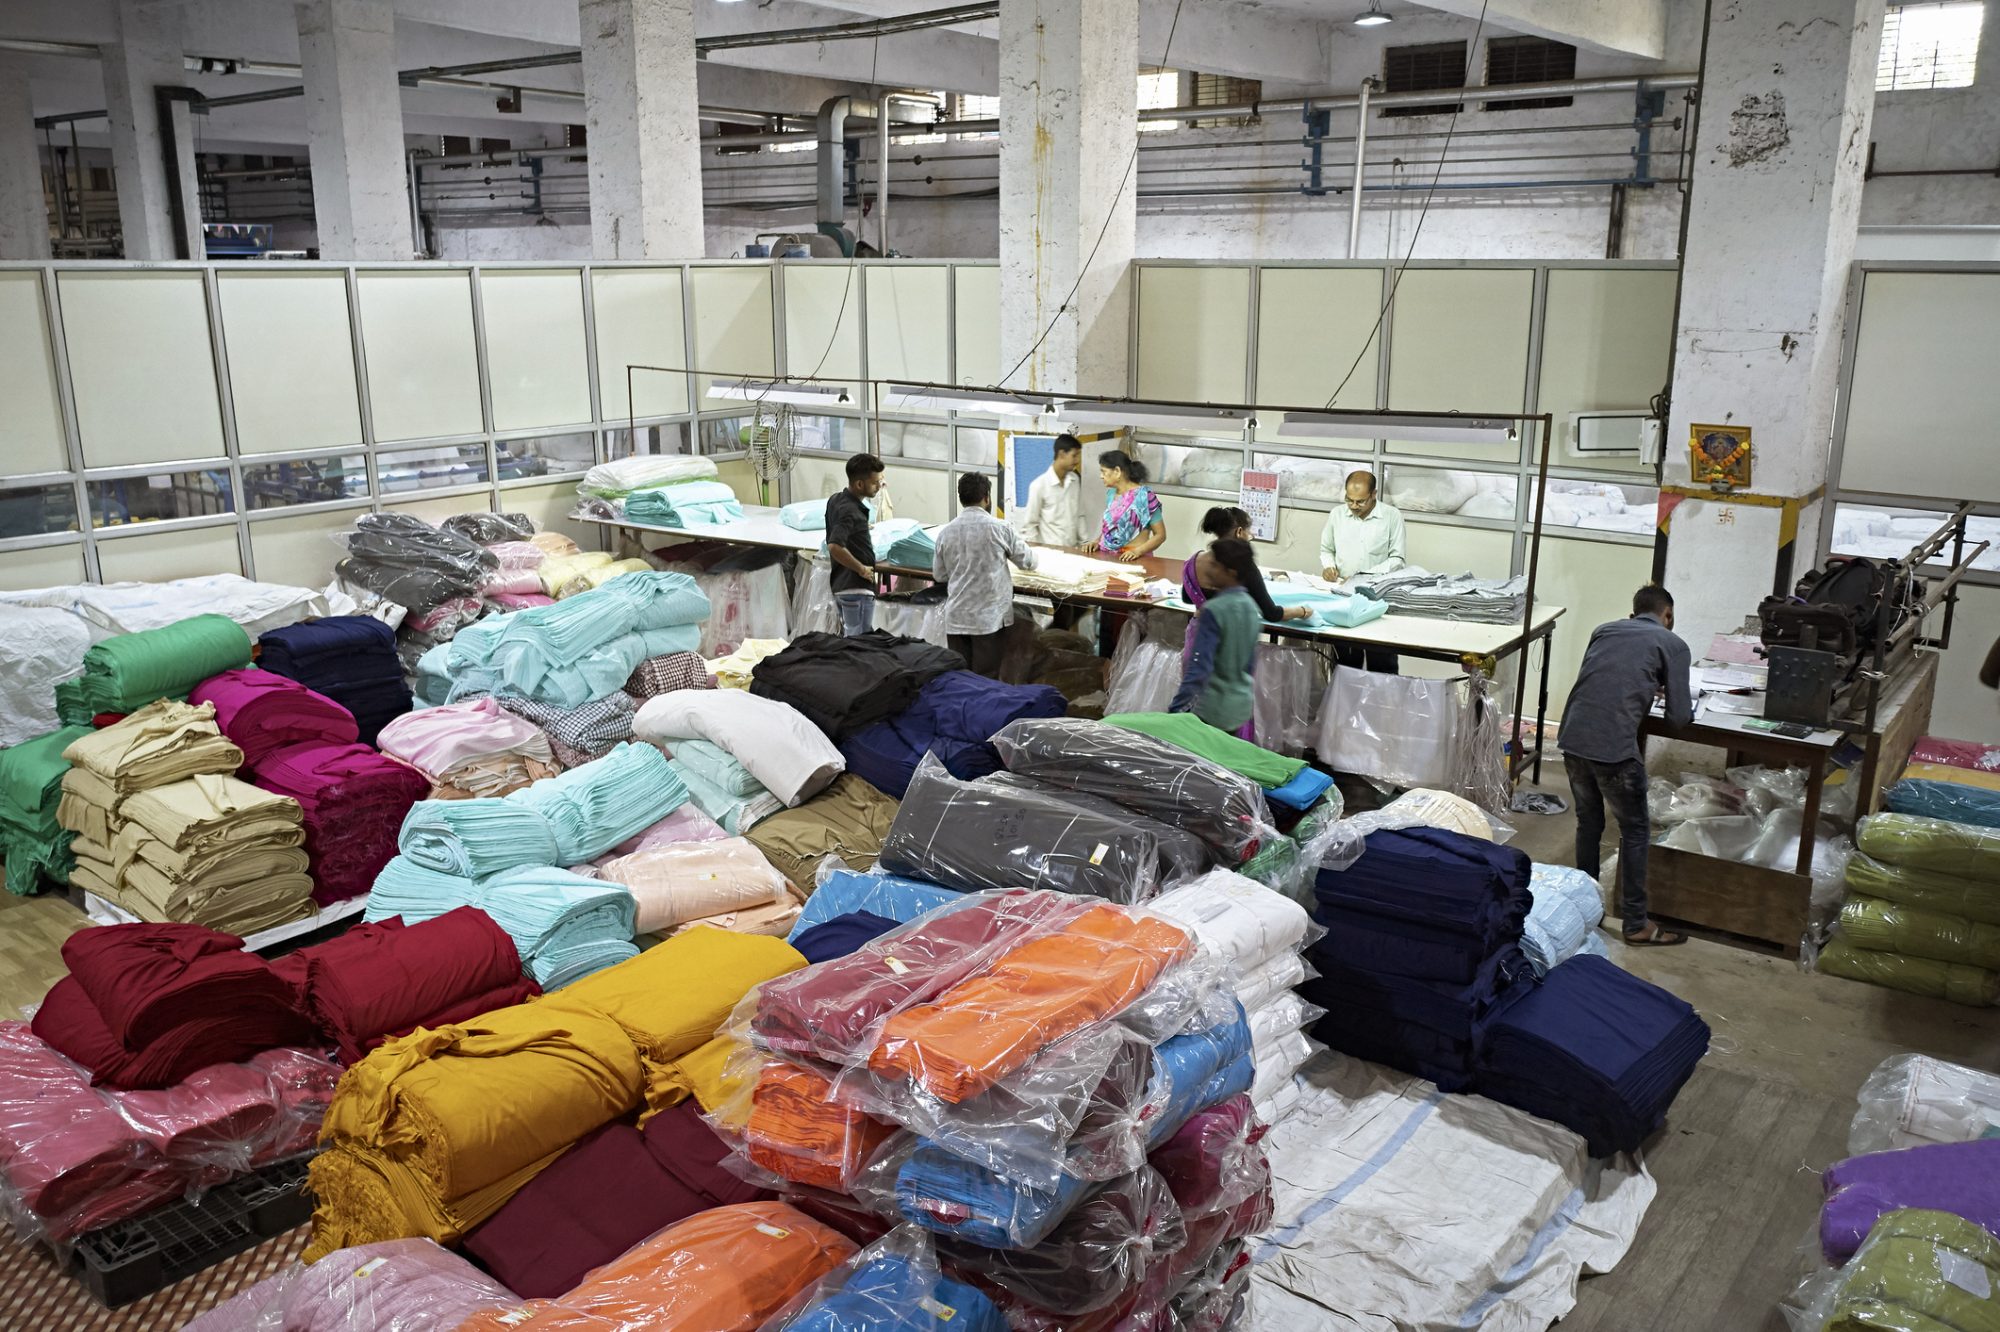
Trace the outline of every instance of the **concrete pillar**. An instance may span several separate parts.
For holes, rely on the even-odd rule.
[[[1136,220],[1134,153],[1137,126],[1138,0],[1000,0],[1000,363],[1008,388],[1123,395],[1128,389],[1129,314]]]
[[[598,258],[699,259],[705,254],[693,0],[579,0],[593,254]]]
[[[414,254],[395,42],[395,12],[391,0],[306,0],[296,6],[316,222],[321,257],[338,260],[407,260]]]
[[[37,134],[34,125],[26,62],[20,58],[0,57],[0,260],[38,260],[50,257],[50,227]]]
[[[1666,450],[1668,483],[1688,483],[1688,434],[1693,423],[1746,425],[1753,431],[1751,495],[1795,502],[1791,507],[1709,498],[1684,500],[1672,514],[1665,583],[1677,598],[1678,629],[1700,653],[1715,631],[1735,629],[1784,574],[1780,554],[1798,532],[1796,575],[1811,561],[1827,466],[1845,314],[1845,294],[1857,230],[1884,0],[1759,0],[1715,6],[1700,111]]]
[[[178,5],[118,0],[119,40],[100,49],[125,259],[170,260],[179,257],[167,163],[168,133],[159,114],[155,89],[183,86],[182,16]],[[183,187],[191,186],[194,172],[191,153],[178,154]]]

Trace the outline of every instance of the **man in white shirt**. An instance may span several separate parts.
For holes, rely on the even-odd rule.
[[[1007,566],[1009,560],[1025,569],[1034,569],[1035,557],[1015,530],[991,514],[991,478],[978,472],[960,475],[957,486],[962,509],[959,515],[937,532],[932,573],[946,588],[945,619],[948,647],[966,659],[969,670],[997,680],[1007,629],[1013,619],[1013,585]]]
[[[1073,435],[1065,434],[1056,439],[1052,467],[1031,483],[1028,501],[1021,515],[1021,533],[1029,543],[1073,549],[1082,546],[1095,537],[1090,524],[1095,515],[1085,511],[1081,473],[1082,445]]]
[[[1344,507],[1331,512],[1320,542],[1324,577],[1329,581],[1352,581],[1362,575],[1394,572],[1406,566],[1404,520],[1398,508],[1379,501],[1374,473],[1358,469],[1346,478]],[[1336,648],[1341,664],[1386,673],[1395,673],[1400,665],[1396,654],[1383,648],[1341,644]]]

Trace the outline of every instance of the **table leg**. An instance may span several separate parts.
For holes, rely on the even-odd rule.
[[[1803,810],[1799,854],[1795,872],[1809,877],[1812,871],[1816,826],[1822,802],[1826,760],[1824,753],[1814,756],[1809,768],[1805,802]]]
[[[1544,754],[1546,717],[1548,711],[1553,624],[1542,637],[1542,660],[1539,690],[1533,779],[1538,785],[1542,779],[1542,763]]]

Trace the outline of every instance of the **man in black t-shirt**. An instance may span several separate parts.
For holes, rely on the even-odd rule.
[[[825,538],[832,564],[830,581],[844,637],[868,633],[872,627],[877,580],[870,528],[870,513],[865,501],[880,492],[885,465],[872,454],[857,454],[846,462],[847,488],[828,499],[825,516]]]

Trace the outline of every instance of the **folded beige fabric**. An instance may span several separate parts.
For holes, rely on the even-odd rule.
[[[516,753],[486,755],[460,763],[438,776],[430,799],[461,799],[503,796],[547,777],[558,775],[563,770],[552,761],[545,762]]]
[[[73,741],[63,752],[66,760],[103,778],[120,795],[202,774],[234,773],[244,762],[243,752],[220,734],[214,720],[215,710],[211,703],[192,705],[163,698],[129,715],[124,720]]]
[[[302,810],[297,800],[255,787],[232,776],[204,774],[141,791],[126,798],[120,809],[123,818],[171,847],[188,852],[212,840],[251,841],[267,835],[282,836],[302,828]]]
[[[666,932],[666,937],[703,926],[711,926],[740,934],[787,938],[802,913],[803,905],[795,889],[790,889],[784,902],[746,908],[693,921]]]
[[[701,919],[760,907],[772,907],[788,901],[788,881],[755,846],[740,837],[670,845],[615,857],[599,866],[598,878],[623,886],[632,894],[636,908],[635,932],[655,933]]]
[[[219,869],[226,877],[231,872],[226,868],[245,856],[280,856],[273,868],[281,872],[292,863],[288,852],[302,853],[303,831],[282,835],[268,835],[246,843],[228,839],[205,843],[191,851],[178,850],[141,833],[137,839],[128,839],[122,848],[114,844],[112,864],[121,875],[139,860],[147,861],[171,878],[192,881]],[[129,858],[122,858],[125,850],[131,851]]]
[[[71,882],[101,896],[113,896],[118,890],[119,876],[113,863],[113,854],[109,847],[79,835],[71,844],[75,863],[71,873]]]
[[[242,936],[310,915],[317,908],[311,898],[313,883],[304,866],[305,856],[301,851],[280,852],[297,858],[297,867],[289,872],[263,874],[242,882],[224,883],[213,874],[191,882],[170,878],[144,858],[135,861],[124,876],[121,903],[144,919],[198,924]]]
[[[120,797],[110,783],[86,769],[72,767],[64,773],[57,809],[57,820],[61,826],[108,848],[122,820],[116,815]]]

